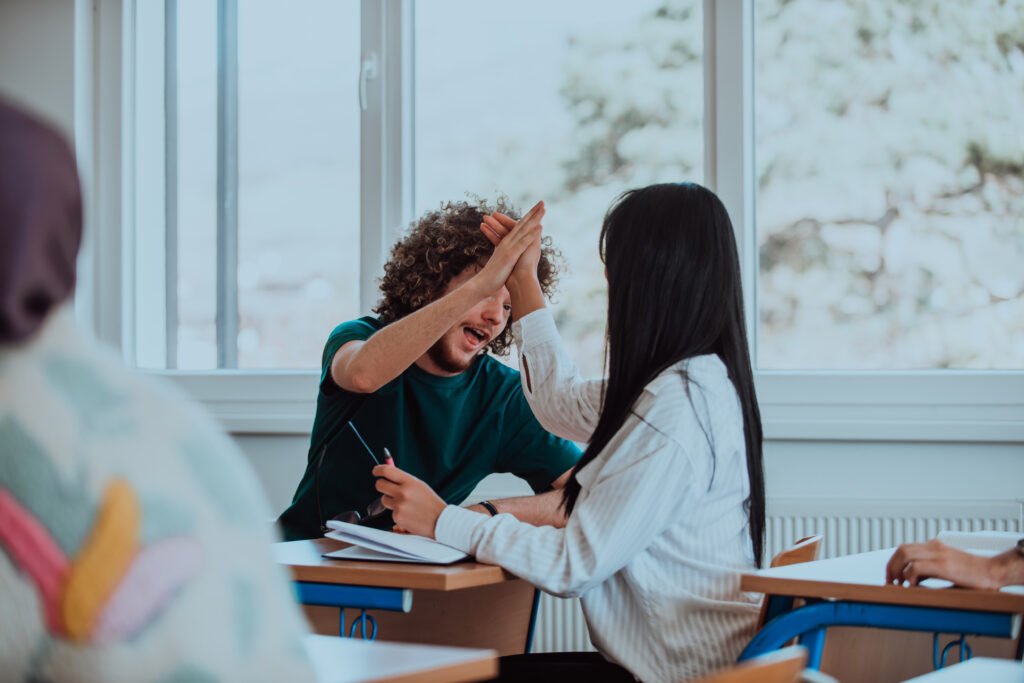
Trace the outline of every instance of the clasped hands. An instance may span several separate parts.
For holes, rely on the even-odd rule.
[[[480,226],[481,231],[495,247],[494,252],[475,277],[479,282],[481,290],[489,294],[506,285],[512,285],[530,278],[536,279],[541,254],[542,226],[541,220],[547,211],[542,200],[536,204],[518,221],[500,212],[485,215]]]

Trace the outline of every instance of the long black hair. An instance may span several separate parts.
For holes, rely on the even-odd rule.
[[[765,501],[762,449],[762,429],[746,335],[740,269],[733,227],[725,207],[714,193],[698,184],[658,184],[625,192],[614,202],[604,218],[600,239],[600,252],[608,277],[607,374],[600,417],[588,446],[564,491],[563,506],[570,515],[581,490],[576,475],[606,447],[625,421],[645,386],[670,366],[683,359],[711,353],[719,356],[739,397],[742,412],[750,490],[746,505],[755,561],[759,567],[764,553]]]

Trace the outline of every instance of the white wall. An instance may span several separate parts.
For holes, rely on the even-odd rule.
[[[858,500],[903,500],[994,501],[1024,500],[1024,448],[1021,444],[975,443],[780,441],[769,441],[765,446],[766,486],[768,498]],[[236,441],[247,454],[265,488],[275,511],[286,507],[305,468],[308,437],[236,435]],[[527,493],[525,484],[507,476],[485,480],[486,497]]]
[[[69,139],[73,139],[74,121],[74,30],[75,0],[0,0],[0,95],[9,98],[34,111],[59,127]]]

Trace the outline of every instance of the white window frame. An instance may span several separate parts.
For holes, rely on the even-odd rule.
[[[76,143],[87,199],[87,232],[75,309],[103,341],[120,350],[126,362],[134,363],[135,299],[135,193],[132,163],[136,115],[131,88],[135,46],[132,31],[137,0],[76,0]],[[767,440],[970,442],[1024,443],[1024,371],[941,371],[899,372],[755,372]],[[363,63],[377,74],[367,74],[362,103],[360,306],[368,311],[376,299],[376,284],[388,247],[413,215],[413,71],[412,50],[413,0],[362,0]],[[754,165],[754,0],[704,0],[705,88],[705,183],[721,196],[736,226],[746,297],[746,318],[752,345],[756,343],[757,301]],[[240,434],[309,434],[320,372],[227,371],[208,372],[158,371],[203,404],[230,432]]]

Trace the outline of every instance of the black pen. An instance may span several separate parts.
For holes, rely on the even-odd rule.
[[[375,464],[376,465],[382,465],[373,452],[369,447],[361,435],[353,422],[349,421],[349,425],[360,442]]]

